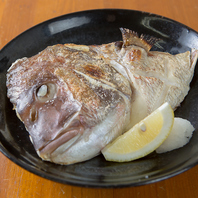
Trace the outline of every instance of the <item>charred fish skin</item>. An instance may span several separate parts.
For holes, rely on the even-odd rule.
[[[7,80],[8,96],[13,104],[18,116],[24,124],[29,133],[34,146],[38,154],[42,159],[61,164],[69,164],[79,162],[93,157],[99,153],[101,149],[113,139],[122,133],[125,127],[130,122],[130,114],[131,94],[132,94],[128,80],[119,73],[111,66],[107,64],[86,46],[78,46],[70,44],[68,45],[61,45],[51,46],[47,48],[34,57],[17,60],[10,68],[7,75]]]
[[[189,85],[192,79],[198,54],[197,50],[176,55],[172,55],[168,53],[149,51],[154,43],[158,41],[156,38],[143,35],[139,37],[137,33],[127,29],[121,28],[123,40],[107,44],[90,46],[70,44],[50,46],[38,54],[30,58],[23,58],[16,61],[8,71],[7,78],[8,97],[13,104],[18,116],[25,125],[30,135],[31,140],[39,156],[44,160],[60,164],[71,164],[87,160],[99,154],[101,149],[118,136],[130,128],[158,107],[165,102],[169,102],[174,110],[179,105],[187,94],[189,89]]]

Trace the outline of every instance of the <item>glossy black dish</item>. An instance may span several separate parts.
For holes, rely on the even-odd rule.
[[[91,44],[101,44],[121,40],[120,27],[128,28],[142,34],[148,34],[161,39],[159,43],[152,48],[152,50],[166,51],[174,54],[188,50],[191,48],[198,48],[198,33],[182,24],[164,17],[144,12],[130,10],[109,9],[105,10],[93,10],[74,13],[58,17],[40,24],[28,30],[17,37],[10,42],[0,51],[0,151],[15,163],[29,171],[47,179],[67,184],[88,187],[123,187],[143,185],[169,178],[185,171],[194,166],[198,163],[198,103],[198,69],[196,66],[194,77],[191,83],[191,88],[189,93],[175,113],[175,115],[189,120],[196,129],[189,144],[182,148],[160,155],[153,153],[146,157],[132,162],[123,163],[106,162],[102,155],[96,157],[88,161],[72,165],[64,166],[42,161],[37,155],[29,139],[28,134],[23,125],[17,117],[6,95],[6,71],[15,60],[24,56],[29,57],[34,55],[48,46],[60,43]]]

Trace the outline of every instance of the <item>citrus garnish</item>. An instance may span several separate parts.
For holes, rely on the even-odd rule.
[[[122,162],[131,161],[145,156],[152,152],[163,143],[163,142],[168,136],[172,128],[174,120],[174,115],[173,111],[171,107],[168,103],[165,103],[148,116],[122,135],[117,138],[111,143],[106,146],[102,151],[102,153],[107,161],[111,161]]]

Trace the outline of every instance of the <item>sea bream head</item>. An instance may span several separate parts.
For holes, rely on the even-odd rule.
[[[95,156],[110,142],[115,138],[133,126],[148,115],[165,102],[168,102],[174,110],[178,107],[188,93],[193,75],[198,56],[198,50],[194,49],[179,54],[173,55],[166,52],[150,51],[152,47],[159,39],[144,35],[138,36],[138,34],[128,29],[121,28],[123,40],[107,44],[90,46],[70,44],[50,46],[38,54],[30,58],[22,58],[13,63],[8,71],[7,78],[7,86],[8,90],[7,94],[13,104],[18,116],[24,124],[30,135],[30,138],[38,154],[42,159],[61,164],[69,164],[87,160]]]
[[[13,63],[8,71],[7,78],[8,97],[13,104],[18,116],[25,126],[30,135],[30,138],[38,154],[42,159],[62,164],[71,164],[89,159],[97,155],[103,147],[124,131],[130,118],[131,89],[128,80],[119,73],[112,67],[104,62],[96,53],[90,50],[88,46],[77,46],[70,44],[66,45],[57,45],[49,47],[38,54],[30,58],[22,58]]]

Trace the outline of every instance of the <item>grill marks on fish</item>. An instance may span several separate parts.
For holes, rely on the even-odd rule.
[[[144,35],[138,36],[138,34],[128,29],[121,28],[123,40],[107,44],[90,46],[70,44],[50,46],[38,54],[30,58],[23,58],[15,62],[8,71],[7,78],[8,97],[13,104],[16,111],[17,115],[25,125],[30,135],[30,138],[38,154],[42,159],[61,164],[70,164],[87,160],[99,154],[101,149],[114,139],[150,113],[167,100],[174,109],[180,104],[188,92],[190,82],[192,78],[198,54],[197,50],[176,55],[172,55],[167,53],[150,51],[153,44],[160,39]]]
[[[141,51],[138,49],[135,49],[131,50],[131,51],[128,55],[129,57],[127,58],[131,61],[139,61],[141,57]]]
[[[102,78],[105,74],[98,66],[92,65],[85,65],[84,69],[85,69],[90,76],[97,78]]]

